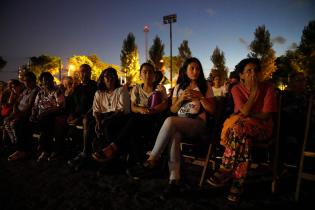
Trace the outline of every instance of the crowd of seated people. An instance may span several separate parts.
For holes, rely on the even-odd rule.
[[[215,187],[221,187],[233,180],[228,197],[230,201],[239,201],[247,175],[252,141],[263,141],[271,135],[273,126],[271,114],[278,111],[274,88],[268,83],[260,81],[258,75],[261,68],[260,60],[255,58],[248,58],[243,60],[237,65],[230,79],[229,86],[223,95],[218,94],[226,99],[227,103],[218,105],[213,91],[217,92],[205,78],[202,66],[199,60],[193,57],[186,60],[181,67],[176,85],[172,92],[171,99],[167,95],[165,87],[160,83],[161,77],[161,72],[157,72],[151,63],[143,63],[139,69],[142,83],[133,86],[130,90],[127,84],[121,85],[116,69],[110,67],[103,70],[99,76],[97,82],[91,79],[91,67],[86,64],[80,65],[80,77],[81,81],[78,85],[71,76],[63,77],[61,85],[57,86],[51,73],[43,72],[38,79],[41,86],[36,85],[36,76],[31,72],[27,72],[21,80],[11,80],[1,85],[0,95],[1,107],[1,122],[4,132],[14,148],[14,152],[8,156],[8,162],[28,158],[34,149],[31,145],[32,133],[39,132],[40,138],[36,150],[38,162],[51,161],[61,158],[65,150],[65,139],[71,129],[77,129],[78,125],[83,127],[80,152],[68,160],[68,165],[77,171],[95,161],[105,165],[117,159],[125,161],[126,171],[129,176],[137,179],[144,173],[150,173],[157,166],[163,155],[167,155],[169,172],[168,186],[165,196],[169,193],[178,194],[181,183],[181,155],[180,144],[182,140],[187,138],[199,141],[209,141],[208,120],[208,115],[216,115],[217,109],[224,109],[224,127],[218,131],[221,135],[221,144],[224,148],[222,162],[218,170],[208,179],[208,183]],[[296,74],[291,81],[300,79]],[[218,87],[221,82],[214,80]]]

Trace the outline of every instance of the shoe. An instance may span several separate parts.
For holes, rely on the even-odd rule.
[[[102,150],[98,152],[94,152],[92,155],[92,157],[95,161],[100,162],[106,162],[113,159],[116,155],[117,154],[116,150],[112,144],[109,145]]]
[[[157,161],[152,159],[153,160],[146,160],[143,164],[144,167],[147,168],[153,169],[156,168],[157,164]]]
[[[181,185],[179,180],[170,180],[169,183],[165,189],[160,197],[161,200],[166,200],[166,199],[174,197],[179,196],[179,195],[181,192]]]
[[[228,171],[220,170],[216,172],[211,176],[211,177],[206,180],[208,184],[209,184],[214,187],[221,187],[225,186],[226,183],[232,179],[232,175],[231,171]]]
[[[21,151],[17,151],[15,152],[8,157],[8,161],[12,161],[24,159],[26,156],[26,152]]]
[[[237,188],[232,186],[227,197],[227,198],[230,202],[237,203],[239,202],[241,197],[242,192],[243,191]]]
[[[87,163],[89,158],[88,159],[88,155],[82,152],[80,153],[76,156],[76,157],[71,160],[70,160],[67,162],[68,166],[74,170],[74,171],[78,171]]]
[[[48,160],[49,155],[50,154],[46,152],[42,152],[39,157],[38,156],[37,162],[46,161]]]
[[[136,163],[136,164],[132,166],[127,168],[126,171],[127,176],[128,176],[134,180],[139,180],[145,177],[147,173],[147,171],[145,167],[141,164],[140,163]]]
[[[52,152],[50,156],[48,157],[48,161],[54,161],[60,159],[60,154],[56,153],[57,152]]]

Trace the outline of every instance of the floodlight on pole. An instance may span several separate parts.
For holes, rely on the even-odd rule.
[[[145,62],[149,61],[148,60],[148,40],[147,35],[149,31],[149,27],[146,25],[144,26],[145,40]]]
[[[177,20],[177,15],[175,14],[170,14],[172,15],[163,16],[163,23],[166,24],[170,24],[170,76],[171,88],[172,86],[172,69],[173,71],[172,66],[172,23],[175,23]]]

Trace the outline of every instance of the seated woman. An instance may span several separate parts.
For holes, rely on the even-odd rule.
[[[148,63],[143,63],[140,68],[140,76],[144,83],[143,84],[134,86],[131,92],[131,106],[132,114],[126,125],[121,129],[118,138],[112,139],[112,143],[101,151],[93,154],[93,158],[97,161],[106,161],[112,158],[118,151],[120,151],[125,154],[129,154],[128,163],[132,165],[135,163],[142,162],[145,155],[144,146],[145,142],[141,142],[141,137],[145,131],[151,130],[156,124],[159,130],[162,121],[165,119],[163,113],[167,110],[168,106],[167,101],[167,95],[164,86],[160,85],[157,89],[161,90],[161,102],[153,107],[150,107],[149,103],[149,98],[153,93],[156,88],[154,85],[155,76],[154,75],[154,68],[152,64]]]
[[[169,169],[169,184],[170,189],[178,189],[181,177],[180,174],[180,143],[182,139],[186,138],[206,141],[209,135],[207,132],[207,121],[206,114],[209,113],[213,114],[215,107],[213,91],[210,84],[206,81],[200,61],[196,58],[189,58],[184,63],[181,70],[183,73],[182,77],[179,82],[174,88],[172,100],[172,104],[170,109],[172,113],[177,113],[177,116],[168,117],[164,122],[157,137],[155,144],[151,153],[145,164],[146,167],[151,168],[155,167],[157,161],[161,156],[167,145],[169,145],[170,152]]]
[[[232,185],[228,197],[229,201],[238,202],[243,188],[244,183],[249,167],[249,155],[251,152],[252,141],[263,141],[271,137],[273,128],[272,113],[277,111],[276,96],[274,89],[270,84],[259,81],[258,76],[261,69],[260,59],[254,58],[246,58],[236,65],[235,70],[240,74],[241,82],[233,87],[231,91],[235,105],[234,108],[234,114],[225,121],[221,134],[221,143],[225,148],[225,149],[220,167],[207,182],[214,187],[220,187],[225,185],[229,180],[233,179]]]
[[[30,144],[31,135],[30,128],[29,119],[34,102],[37,94],[40,88],[36,85],[36,75],[32,72],[26,72],[23,77],[26,89],[22,92],[14,107],[12,112],[9,117],[6,118],[5,122],[7,126],[6,127],[7,132],[8,132],[12,142],[16,142],[16,151],[8,157],[8,161],[12,161],[21,159],[25,158],[30,149],[31,142]]]
[[[11,143],[16,144],[16,134],[13,130],[12,128],[13,128],[15,121],[14,119],[18,111],[17,109],[17,105],[19,104],[22,93],[24,89],[24,85],[18,80],[12,80],[12,82],[10,85],[11,87],[10,96],[8,100],[8,103],[11,107],[11,109],[7,116],[4,119],[3,126],[4,124],[5,131],[9,138],[11,142]]]
[[[41,134],[39,144],[39,148],[41,153],[36,161],[41,161],[45,160],[54,159],[60,150],[61,139],[59,137],[58,131],[61,132],[57,128],[55,118],[63,112],[64,108],[64,104],[65,100],[63,92],[61,89],[54,85],[54,78],[50,72],[44,72],[40,75],[39,79],[42,84],[42,88],[38,93],[35,99],[34,105],[32,109],[32,113],[29,120],[37,126]],[[54,136],[56,141],[53,141]],[[55,148],[56,145],[59,148]]]
[[[87,136],[97,136],[99,141],[104,141],[102,142],[98,142],[99,144],[103,144],[107,142],[111,142],[112,139],[115,139],[120,131],[119,127],[120,128],[128,119],[130,111],[130,101],[128,89],[120,85],[118,77],[117,72],[114,68],[108,68],[103,70],[99,77],[98,82],[98,89],[95,94],[92,108],[93,112],[93,116],[89,116],[86,120],[90,121],[88,124],[89,126],[87,130],[88,131]],[[84,150],[76,157],[72,160],[67,162],[69,165],[74,167],[75,170],[79,170],[79,168],[83,167],[87,161],[91,159],[91,154],[87,154]],[[92,142],[85,142],[89,144],[92,144]]]
[[[126,119],[123,114],[127,114],[130,113],[130,101],[128,89],[124,87],[120,86],[120,82],[118,78],[117,71],[112,68],[106,68],[101,74],[98,82],[98,86],[99,90],[95,94],[93,105],[93,115],[96,121],[95,129],[97,136],[103,135],[106,141],[110,141],[110,139],[114,139],[118,132],[122,124]]]
[[[214,96],[217,97],[225,97],[226,95],[226,91],[227,93],[226,87],[222,84],[223,82],[220,75],[215,75],[217,76],[214,76],[213,80],[213,84],[212,89],[214,93]]]

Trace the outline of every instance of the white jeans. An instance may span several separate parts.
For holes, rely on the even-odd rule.
[[[169,144],[170,151],[169,168],[170,176],[170,180],[180,180],[180,159],[181,155],[180,150],[180,143],[183,138],[189,138],[189,139],[206,137],[206,125],[204,121],[198,118],[191,118],[185,117],[171,116],[166,119],[163,124],[160,130],[158,135],[153,149],[151,153],[151,157],[155,159],[159,159],[165,148]]]

